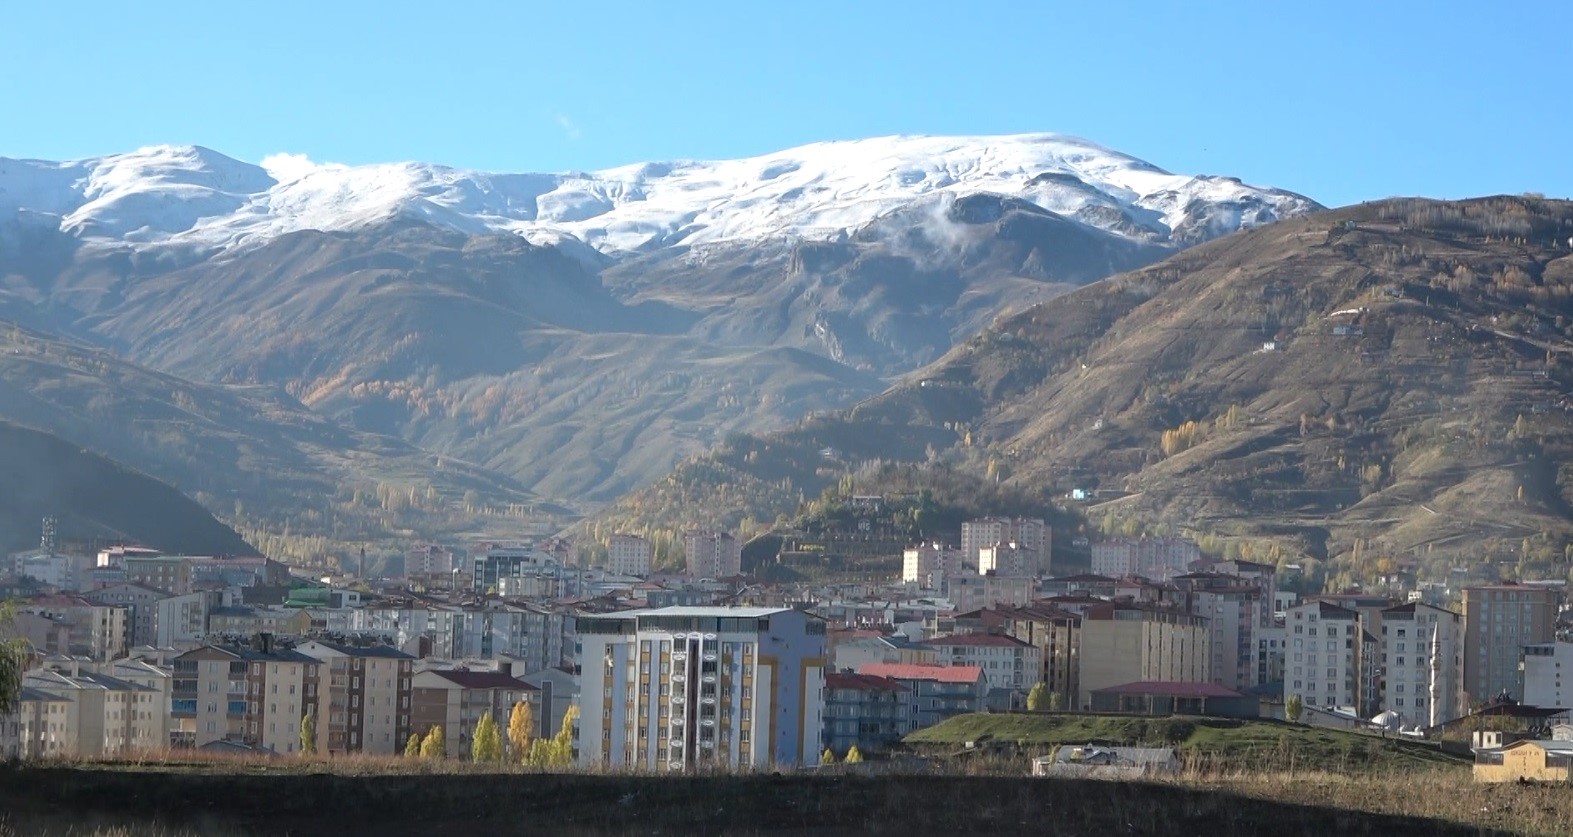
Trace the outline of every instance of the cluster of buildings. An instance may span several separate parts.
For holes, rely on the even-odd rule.
[[[409,739],[442,728],[449,756],[466,757],[479,718],[489,715],[504,729],[515,706],[530,705],[534,737],[550,738],[575,708],[573,757],[579,764],[655,770],[812,764],[823,751],[878,753],[917,729],[969,712],[1033,708],[1067,711],[1253,716],[1295,704],[1310,722],[1373,724],[1410,733],[1444,727],[1484,702],[1566,706],[1561,663],[1573,664],[1573,645],[1557,641],[1562,592],[1552,585],[1504,584],[1465,587],[1459,611],[1419,596],[1332,594],[1301,599],[1281,591],[1274,566],[1204,559],[1188,540],[1120,541],[1092,545],[1095,567],[1111,572],[1052,576],[1051,531],[1040,519],[990,518],[965,523],[960,548],[928,543],[905,550],[900,578],[848,583],[772,583],[743,575],[738,539],[725,533],[689,532],[685,573],[653,573],[649,542],[633,535],[615,535],[600,566],[577,566],[563,541],[411,549],[401,578],[355,581],[304,578],[267,559],[175,556],[121,547],[67,560],[13,557],[0,585],[27,592],[7,629],[33,651],[17,714],[0,719],[0,757],[106,756],[173,746],[270,753],[400,753]]]

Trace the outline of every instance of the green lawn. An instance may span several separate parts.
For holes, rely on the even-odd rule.
[[[955,748],[986,737],[995,744],[1017,745],[1031,752],[1051,752],[1056,745],[1078,743],[1173,745],[1197,766],[1251,769],[1309,769],[1347,772],[1355,770],[1461,766],[1469,760],[1448,754],[1426,743],[1380,737],[1269,720],[1243,720],[1195,717],[1144,717],[1063,713],[1059,714],[974,714],[959,716],[909,735],[905,742],[921,749]]]

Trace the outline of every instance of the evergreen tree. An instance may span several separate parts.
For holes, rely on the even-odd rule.
[[[837,763],[836,757],[833,751],[827,747],[820,756],[820,765],[833,765]]]
[[[421,738],[418,733],[412,732],[408,739],[403,751],[403,755],[408,758],[416,758],[420,756],[422,743]]]
[[[444,729],[441,725],[431,727],[421,744],[420,754],[423,759],[441,759],[446,757],[446,745]]]
[[[316,730],[315,713],[308,711],[301,719],[299,735],[300,739],[300,750],[303,755],[315,754],[317,741]]]
[[[513,706],[508,727],[508,737],[511,748],[512,758],[517,761],[524,761],[528,759],[534,727],[533,710],[528,701],[520,701]]]
[[[1298,723],[1303,713],[1303,701],[1299,695],[1293,695],[1286,701],[1285,710],[1285,717],[1291,722]]]
[[[856,745],[852,745],[845,756],[844,763],[851,764],[862,763],[863,757],[859,749]]]

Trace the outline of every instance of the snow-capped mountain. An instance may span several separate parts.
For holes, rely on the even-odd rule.
[[[0,224],[12,217],[30,224],[54,225],[86,244],[174,245],[222,249],[261,244],[294,230],[356,230],[401,215],[466,232],[511,232],[543,244],[574,238],[608,254],[640,252],[679,242],[696,245],[772,238],[833,239],[919,200],[948,200],[982,191],[1017,198],[1099,229],[1147,242],[1185,244],[1317,209],[1316,203],[1292,192],[1249,186],[1234,178],[1170,174],[1150,164],[1071,136],[1033,134],[1013,136],[942,137],[910,136],[818,143],[749,159],[635,164],[596,172],[494,174],[415,162],[353,166],[312,164],[301,156],[277,155],[255,166],[200,147],[157,146],[122,154],[64,162],[0,158]]]

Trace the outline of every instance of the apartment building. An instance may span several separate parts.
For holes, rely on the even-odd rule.
[[[651,573],[651,546],[648,540],[640,536],[628,534],[615,534],[609,539],[606,569],[613,574],[646,577]]]
[[[922,729],[957,715],[984,711],[989,686],[983,670],[975,666],[958,666],[892,663],[867,663],[858,669],[857,674],[891,679],[908,688],[912,693],[916,711],[915,729]]]
[[[407,550],[405,554],[405,577],[411,584],[428,589],[456,589],[454,570],[460,566],[452,550],[436,545],[424,545]]]
[[[914,730],[917,718],[915,696],[911,689],[892,679],[848,672],[830,672],[825,675],[825,698],[823,746],[843,757],[853,745],[865,754],[884,750]]]
[[[982,668],[990,690],[988,706],[998,708],[1024,708],[1025,693],[1035,683],[1042,668],[1042,652],[1034,645],[1005,634],[976,633],[934,638],[923,643],[935,650],[937,661],[942,664]]]
[[[1030,578],[1034,576],[1039,562],[1038,555],[1014,543],[1004,543],[981,547],[978,551],[978,574],[1020,578]]]
[[[1107,602],[1087,606],[1083,612],[1081,626],[1080,670],[1076,707],[1090,708],[1092,691],[1141,681],[1174,682],[1211,682],[1210,630],[1206,619],[1176,608],[1124,602]]]
[[[945,578],[941,591],[950,600],[956,612],[968,612],[985,608],[1024,606],[1032,602],[1035,594],[1035,579],[1025,577],[977,576],[960,575]]]
[[[1504,692],[1516,698],[1524,694],[1523,681],[1518,666],[1522,647],[1554,642],[1558,603],[1556,591],[1536,586],[1516,584],[1469,586],[1463,589],[1464,649],[1463,673],[1466,693],[1471,701],[1488,703]]]
[[[217,606],[218,595],[206,592],[196,592],[160,599],[155,605],[154,628],[155,640],[152,644],[162,648],[184,646],[201,642],[208,632],[208,619],[210,611]]]
[[[541,594],[555,596],[560,589],[564,572],[562,562],[556,557],[540,549],[517,547],[493,547],[476,556],[473,561],[472,584],[473,591],[483,595],[489,593],[503,595],[505,586],[510,589],[507,595],[527,595]],[[530,588],[538,588],[546,593],[532,592]]]
[[[18,695],[17,710],[8,716],[0,716],[0,761],[11,759],[32,759],[73,756],[77,753],[77,728],[71,721],[71,699],[61,694],[24,685]]]
[[[577,741],[577,762],[676,771],[704,766],[757,767],[812,764],[817,758],[823,727],[825,647],[825,622],[802,611],[779,608],[715,607],[675,607],[580,617],[578,626],[581,715]]]
[[[136,751],[164,748],[159,736],[164,708],[156,703],[158,693],[112,677],[84,670],[81,661],[66,660],[46,663],[57,667],[30,671],[23,677],[23,686],[63,698],[68,701],[63,722],[70,728],[74,755],[87,756],[117,756]]]
[[[81,596],[62,594],[35,597],[19,606],[19,612],[39,615],[69,626],[68,655],[89,657],[96,661],[105,661],[124,655],[129,646],[128,608],[118,605],[97,603]]]
[[[1048,692],[1060,695],[1064,706],[1070,707],[1078,692],[1080,667],[1079,660],[1081,615],[1041,603],[1035,603],[1024,607],[1004,609],[1001,614],[1005,617],[1004,630],[1006,634],[1036,647],[1039,652],[1040,668],[1036,675],[1036,682],[1043,682]]]
[[[191,563],[185,556],[169,556],[139,554],[125,556],[122,560],[127,582],[154,588],[173,595],[184,595],[193,592]]]
[[[1379,687],[1381,691],[1381,708],[1398,714],[1407,723],[1434,726],[1467,714],[1468,704],[1463,688],[1463,628],[1461,615],[1439,607],[1416,602],[1386,608],[1383,612],[1379,638],[1380,646]]]
[[[961,551],[964,560],[980,567],[981,550],[990,547],[1015,544],[1024,554],[1023,575],[1045,577],[1050,574],[1052,559],[1052,528],[1041,519],[1031,518],[989,517],[962,523]]]
[[[1189,538],[1162,538],[1114,539],[1091,544],[1091,570],[1093,574],[1115,577],[1137,576],[1160,581],[1168,580],[1174,576],[1186,573],[1191,564],[1201,559],[1201,552],[1196,543]]]
[[[472,756],[473,734],[482,715],[491,715],[505,739],[514,705],[523,702],[530,704],[535,717],[542,715],[541,690],[501,671],[456,670],[428,670],[416,673],[411,679],[411,731],[423,736],[436,727],[442,727],[448,756],[467,760]]]
[[[145,585],[129,582],[97,589],[84,597],[98,605],[124,608],[127,612],[127,647],[153,644],[156,639],[155,629],[157,612],[157,603],[170,594]]]
[[[709,531],[688,531],[685,535],[686,575],[692,578],[711,578],[716,579],[734,577],[742,574],[741,565],[741,542],[729,533]]]
[[[1365,631],[1359,612],[1324,600],[1311,600],[1290,608],[1286,613],[1285,629],[1286,647],[1284,701],[1298,695],[1306,706],[1322,708],[1345,708],[1363,716],[1374,715],[1375,679],[1377,648],[1375,638]]]
[[[300,752],[300,723],[307,713],[316,711],[321,661],[287,649],[274,647],[270,636],[260,636],[254,646],[230,645],[206,645],[173,657],[171,664],[173,674],[169,736],[173,746],[196,747],[219,741],[237,742],[283,754]]]
[[[906,548],[903,552],[902,582],[917,584],[924,589],[938,590],[946,577],[963,572],[961,551],[936,542]],[[972,567],[975,573],[976,565],[975,560]]]
[[[1212,682],[1236,690],[1246,690],[1258,685],[1258,631],[1262,628],[1263,616],[1272,605],[1261,587],[1236,576],[1211,573],[1190,573],[1176,576],[1173,582],[1181,591],[1180,597],[1188,611],[1209,621]]]
[[[374,754],[395,754],[401,752],[411,731],[411,685],[413,656],[388,646],[360,646],[315,640],[300,645],[294,650],[319,662],[316,710],[319,753],[360,752]]]
[[[1531,706],[1546,708],[1573,708],[1573,643],[1558,641],[1526,645],[1522,650],[1523,693],[1522,703]]]

